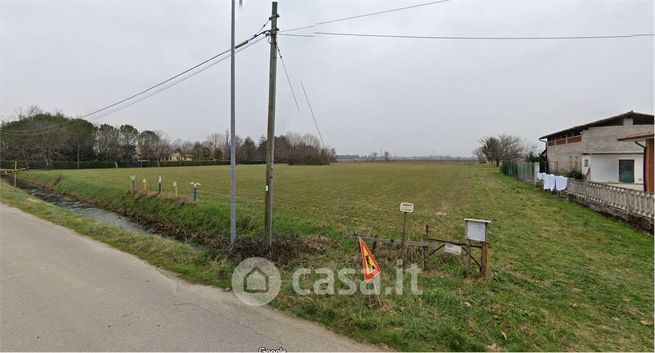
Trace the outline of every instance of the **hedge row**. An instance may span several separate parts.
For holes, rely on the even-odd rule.
[[[147,161],[125,162],[101,161],[80,161],[79,166],[80,169],[104,168],[128,168],[151,167],[168,167],[191,166],[226,165],[230,164],[230,160],[205,160],[203,161]],[[77,169],[79,164],[75,161],[53,161],[51,165],[47,166],[44,161],[25,161],[19,160],[16,167],[20,169],[26,168],[31,169]],[[15,165],[15,161],[11,160],[2,160],[0,163],[0,168],[5,169],[13,169]],[[238,164],[264,164],[266,161],[242,161]]]

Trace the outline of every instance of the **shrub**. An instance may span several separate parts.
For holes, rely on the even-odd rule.
[[[585,175],[582,172],[575,170],[571,171],[567,174],[567,177],[579,180],[583,180],[585,179]]]

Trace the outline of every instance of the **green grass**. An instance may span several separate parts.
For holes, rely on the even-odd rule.
[[[282,265],[283,291],[271,305],[318,322],[349,336],[401,350],[638,350],[653,351],[653,329],[640,324],[641,320],[653,321],[653,238],[589,210],[500,175],[495,168],[475,165],[426,163],[344,163],[323,167],[277,167],[275,177],[275,231],[277,236],[290,235],[305,237],[316,234],[335,239],[325,251],[299,256]],[[463,259],[442,255],[431,258],[432,271],[419,275],[422,296],[404,295],[381,296],[381,303],[366,296],[298,296],[292,292],[289,278],[294,269],[301,266],[338,268],[356,266],[356,243],[347,239],[351,231],[398,237],[401,219],[398,206],[401,201],[414,202],[417,212],[411,215],[411,237],[418,238],[428,223],[434,236],[463,240],[463,217],[490,219],[490,279],[485,283],[462,278]],[[22,178],[140,217],[158,221],[208,239],[226,239],[228,235],[229,176],[227,167],[165,168],[28,172]],[[157,252],[158,237],[146,246],[130,245],[133,234],[116,243],[99,238],[123,250],[131,252],[157,265],[183,273],[187,278],[207,284],[227,285],[235,260],[211,257],[212,250],[202,250],[166,240],[169,251]],[[257,238],[261,233],[264,187],[264,166],[239,166],[238,175],[239,230],[243,234]],[[170,182],[177,181],[186,195],[190,195],[190,181],[201,182],[200,203],[190,204],[187,198],[128,195],[129,175],[136,174],[138,180],[147,177],[151,188],[160,174],[170,189]],[[385,285],[393,282],[392,252],[382,250],[378,252]],[[17,193],[3,185],[2,199],[43,217],[43,211],[26,208],[33,202],[11,200]],[[72,228],[89,236],[100,225]],[[50,217],[55,223],[75,223],[64,218]]]

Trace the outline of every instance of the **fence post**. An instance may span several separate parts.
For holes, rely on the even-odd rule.
[[[483,280],[486,280],[487,276],[488,260],[488,245],[486,241],[482,244],[481,259],[481,276]]]
[[[428,246],[424,244],[421,248],[422,248],[423,266],[424,271],[427,271],[429,266],[428,261]],[[423,237],[423,242],[426,244],[429,236],[429,225],[426,224],[425,229],[425,233]]]
[[[539,162],[533,162],[532,165],[532,172],[533,170],[532,177],[532,185],[536,185],[537,183],[537,174],[539,174],[540,170],[540,166]]]
[[[131,190],[134,195],[136,192],[135,179],[136,175],[132,176],[130,176],[131,182]]]
[[[472,256],[471,251],[471,241],[467,239],[466,244],[467,253],[466,268],[466,277],[469,277],[471,272],[471,260]]]
[[[13,184],[13,187],[16,187],[17,177],[17,161],[15,161],[14,166]]]

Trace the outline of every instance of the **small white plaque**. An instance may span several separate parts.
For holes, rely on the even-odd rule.
[[[456,245],[454,244],[446,243],[444,247],[444,250],[445,252],[457,255],[461,255],[462,250],[461,246]]]
[[[402,212],[409,213],[413,213],[414,211],[414,206],[412,203],[406,202],[401,202],[400,207],[400,211]]]

